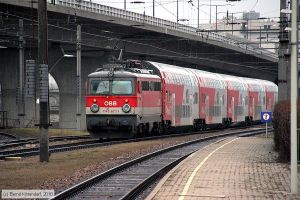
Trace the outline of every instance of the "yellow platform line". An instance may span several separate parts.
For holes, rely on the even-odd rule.
[[[219,147],[213,151],[206,157],[202,160],[202,161],[194,170],[188,180],[182,192],[181,193],[179,198],[177,199],[180,200],[184,200],[185,196],[186,196],[190,186],[194,178],[198,171],[209,158],[216,152],[220,149],[229,144],[238,139],[239,138],[236,138],[232,140]]]

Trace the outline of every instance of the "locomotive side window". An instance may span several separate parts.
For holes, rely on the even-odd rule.
[[[112,84],[112,94],[132,94],[133,90],[132,86],[132,82],[129,80],[120,80],[118,81],[113,81]]]
[[[149,91],[154,91],[154,82],[149,82]]]
[[[142,81],[142,90],[145,91],[149,91],[149,82],[147,81]]]
[[[154,82],[154,91],[161,91],[161,83],[159,82]]]

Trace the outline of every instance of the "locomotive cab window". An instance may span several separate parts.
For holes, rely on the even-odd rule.
[[[129,80],[116,80],[112,81],[112,94],[126,94],[124,95],[132,94],[133,90],[132,86],[132,82]]]
[[[90,85],[90,93],[93,94],[109,94],[109,81],[107,80],[91,80]]]

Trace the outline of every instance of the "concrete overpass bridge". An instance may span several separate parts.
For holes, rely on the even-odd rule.
[[[120,49],[125,49],[124,58],[151,60],[217,72],[277,81],[278,59],[276,55],[258,48],[258,46],[248,44],[245,40],[229,37],[213,32],[209,32],[169,21],[106,6],[87,1],[69,0],[56,0],[55,4],[48,4],[49,66],[50,71],[59,86],[60,94],[60,128],[76,128],[76,50],[77,26],[81,25],[82,77],[82,82],[84,82],[88,74],[92,72],[102,64],[108,61],[111,56],[116,56]],[[23,126],[30,126],[36,117],[35,102],[32,96],[27,98],[23,93],[20,98],[24,99],[24,113],[20,113],[16,104],[16,89],[23,73],[20,67],[19,56],[20,47],[25,50],[25,60],[37,60],[37,4],[30,0],[15,1],[5,0],[0,0],[0,47],[0,82],[2,89],[2,109],[8,111],[9,119],[15,119]],[[85,123],[84,114],[81,118],[82,128]],[[23,31],[20,25],[20,19],[23,24]]]

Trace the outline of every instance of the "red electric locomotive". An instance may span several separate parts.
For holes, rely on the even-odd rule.
[[[140,62],[136,61],[123,64],[109,64],[93,73],[88,76],[88,95],[86,98],[86,115],[87,129],[94,137],[109,138],[128,138],[140,133],[157,128],[162,120],[161,112],[162,108],[161,95],[161,80],[159,76],[152,74],[152,71],[140,68]]]

